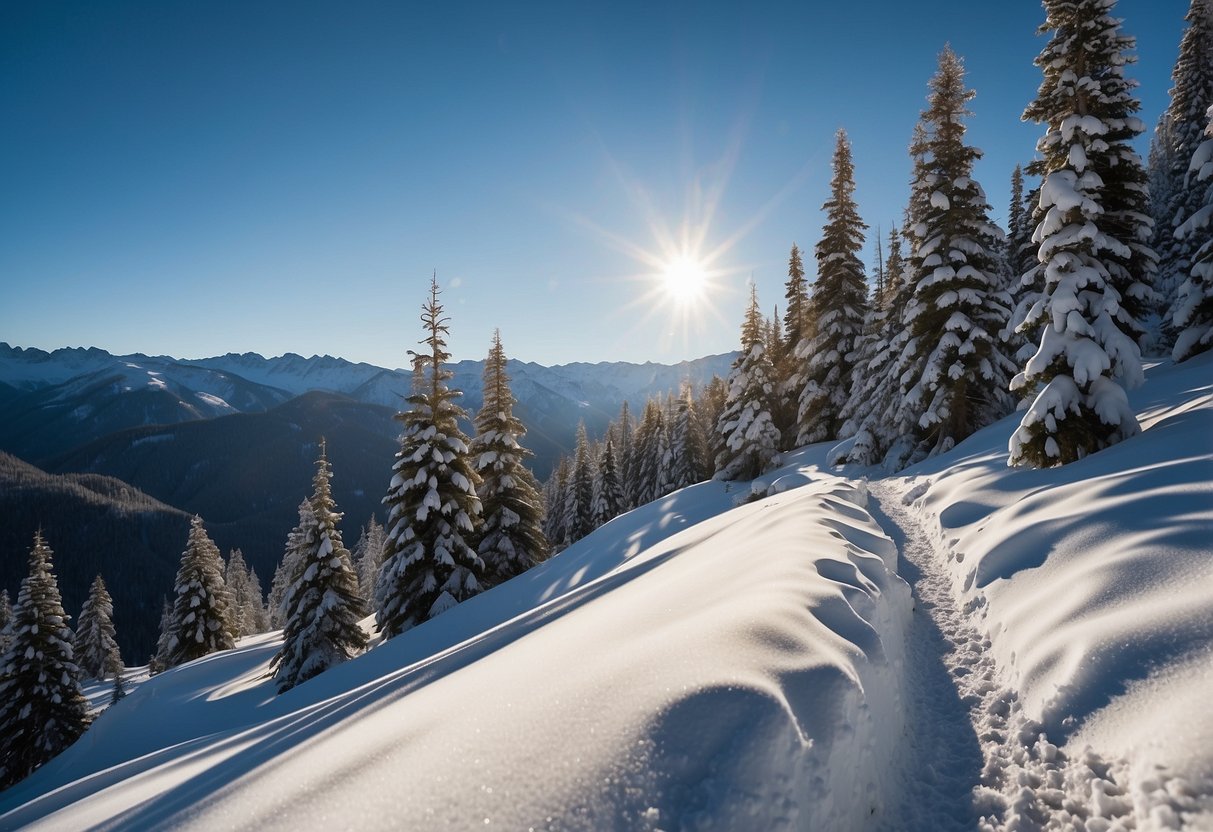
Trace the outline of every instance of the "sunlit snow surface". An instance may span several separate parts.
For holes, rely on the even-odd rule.
[[[718,483],[698,485],[613,522],[548,563],[279,697],[263,675],[277,640],[271,637],[155,677],[100,719],[79,745],[1,799],[7,808],[67,784],[0,819],[0,825],[32,824],[32,828],[318,828],[427,828],[495,825],[499,828],[662,828],[704,820],[737,828],[775,823],[855,828],[881,809],[889,765],[901,727],[880,633],[899,634],[910,605],[907,586],[891,572],[896,550],[862,508],[864,494],[835,480],[827,479],[725,512],[741,492]]]
[[[278,697],[265,673],[279,636],[270,634],[146,681],[96,723],[72,749],[0,798],[0,829],[389,829],[936,829],[973,828],[976,815],[994,812],[993,829],[1072,811],[1091,829],[1213,828],[1213,653],[1213,355],[1154,368],[1130,398],[1144,433],[1066,468],[1043,472],[1006,467],[1006,445],[1017,416],[982,431],[947,454],[864,489],[864,470],[822,471],[826,445],[793,454],[759,485],[702,483],[617,519],[546,564]],[[900,565],[925,594],[913,613],[893,544],[867,512],[876,513],[915,560]],[[1016,737],[1028,728],[1049,734],[1024,753]]]

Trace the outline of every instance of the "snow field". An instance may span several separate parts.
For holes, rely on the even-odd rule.
[[[80,743],[0,799],[0,825],[32,828],[311,828],[326,818],[354,828],[795,828],[866,829],[881,818],[900,781],[902,716],[899,700],[902,634],[909,612],[909,589],[892,571],[897,550],[863,508],[865,492],[830,477],[727,511],[735,494],[719,482],[694,486],[612,522],[547,563],[276,698],[264,673],[278,637],[245,640],[241,646],[154,677],[105,715]]]
[[[1150,368],[1148,384],[1129,397],[1145,432],[1133,439],[1055,471],[1006,469],[1007,420],[976,434],[948,455],[919,465],[883,485],[881,504],[905,527],[920,523],[928,554],[919,563],[937,600],[937,619],[958,653],[948,660],[959,691],[969,703],[985,761],[976,808],[989,817],[984,828],[1111,829],[1213,828],[1213,721],[1208,716],[1207,696],[1213,685],[1213,397],[1213,356]]]

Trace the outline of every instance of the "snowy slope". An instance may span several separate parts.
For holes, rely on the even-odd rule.
[[[920,464],[888,483],[921,519],[959,600],[972,622],[990,641],[989,654],[998,669],[992,680],[1013,693],[1026,718],[1076,761],[1091,750],[1111,767],[1108,776],[1140,828],[1165,828],[1186,813],[1195,828],[1213,828],[1213,719],[1207,705],[1213,690],[1213,354],[1180,365],[1160,364],[1148,370],[1148,384],[1129,395],[1143,427],[1143,434],[1057,471],[1007,469],[1007,439],[1017,419],[1005,420],[975,435],[946,456]]]
[[[835,481],[816,483],[726,512],[736,495],[715,482],[697,486],[617,520],[540,567],[277,698],[264,673],[277,638],[262,639],[153,678],[100,719],[76,747],[0,798],[0,826],[39,829],[97,828],[292,829],[315,827],[326,816],[345,828],[665,828],[714,822],[730,828],[803,827],[861,830],[900,784],[895,741],[903,730],[894,694],[909,589],[889,571],[896,551],[861,507],[863,493]]]

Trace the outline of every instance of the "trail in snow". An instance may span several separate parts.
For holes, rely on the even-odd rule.
[[[1077,829],[1099,832],[1134,828],[1132,801],[1117,783],[1113,772],[1120,764],[1109,764],[1089,750],[1073,760],[1046,738],[1039,724],[1025,717],[1014,691],[1000,685],[990,646],[956,602],[949,578],[929,537],[908,505],[917,495],[912,491],[904,495],[887,481],[869,484],[873,502],[869,509],[898,545],[901,576],[911,584],[916,605],[913,623],[907,635],[905,680],[906,722],[916,730],[906,738],[917,765],[906,788],[902,813],[907,829],[979,829],[983,831]]]

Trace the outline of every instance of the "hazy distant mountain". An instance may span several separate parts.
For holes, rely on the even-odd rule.
[[[160,596],[170,594],[178,560],[188,535],[189,515],[162,503],[126,483],[108,477],[91,474],[52,475],[0,451],[0,513],[7,521],[0,525],[0,588],[6,589],[15,603],[20,582],[27,572],[27,556],[36,530],[40,528],[55,553],[55,566],[68,613],[77,616],[95,574],[103,574],[114,601],[118,640],[126,662],[144,664],[156,641]]]

